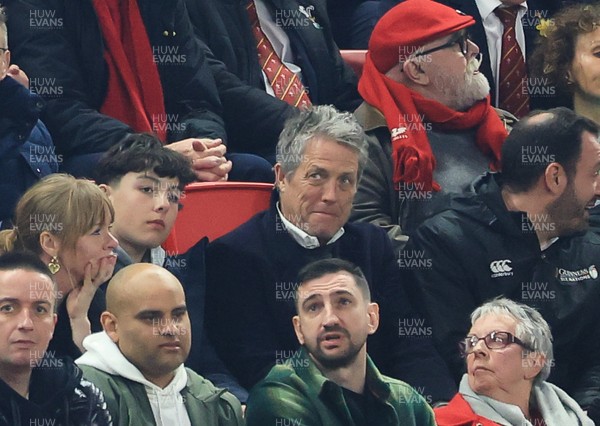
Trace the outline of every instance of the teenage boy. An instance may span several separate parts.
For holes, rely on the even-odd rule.
[[[182,155],[164,147],[155,136],[147,134],[134,134],[108,151],[98,164],[96,181],[112,201],[115,211],[115,217],[111,232],[119,242],[115,272],[130,264],[144,262],[164,267],[177,276],[184,286],[190,306],[190,319],[196,335],[186,365],[204,376],[220,387],[226,387],[244,403],[247,396],[246,391],[238,385],[219,359],[204,333],[204,314],[205,284],[204,251],[207,239],[203,238],[186,253],[176,256],[169,256],[161,246],[169,234],[179,212],[179,203],[184,187],[196,179],[188,159]]]

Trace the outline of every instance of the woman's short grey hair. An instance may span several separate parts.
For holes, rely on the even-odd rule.
[[[329,105],[320,105],[311,107],[288,119],[280,135],[276,152],[276,158],[284,174],[293,174],[303,160],[305,150],[308,143],[315,138],[331,139],[354,150],[358,155],[358,178],[360,179],[368,156],[366,136],[362,128],[351,113],[341,112]]]
[[[506,298],[498,298],[485,303],[476,309],[471,315],[471,324],[473,324],[480,318],[490,315],[506,315],[515,319],[517,323],[515,333],[518,338],[534,352],[541,353],[546,357],[545,364],[540,372],[536,377],[534,383],[539,383],[546,380],[550,374],[553,363],[553,355],[552,336],[549,325],[537,310],[524,304],[518,303]],[[524,357],[530,352],[524,349]]]

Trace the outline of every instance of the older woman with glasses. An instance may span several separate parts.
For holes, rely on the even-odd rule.
[[[489,302],[476,309],[471,316],[472,326],[467,336],[460,344],[460,350],[466,359],[467,371],[460,383],[459,392],[448,405],[435,410],[437,425],[442,426],[476,425],[561,426],[588,426],[594,424],[574,400],[558,387],[546,382],[553,362],[552,336],[548,324],[534,308],[504,298],[500,298]]]

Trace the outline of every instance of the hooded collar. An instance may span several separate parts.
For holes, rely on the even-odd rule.
[[[83,344],[87,352],[76,360],[76,364],[89,366],[111,375],[120,376],[144,386],[157,425],[177,424],[183,426],[190,425],[190,421],[180,392],[187,386],[188,377],[183,364],[178,367],[172,380],[166,387],[162,388],[147,380],[136,366],[131,363],[122,353],[118,347],[105,332],[98,332],[85,338]]]

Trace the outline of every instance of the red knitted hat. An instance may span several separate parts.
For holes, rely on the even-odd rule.
[[[376,68],[382,73],[389,71],[397,63],[405,61],[407,57],[414,53],[418,53],[418,49],[429,42],[475,24],[474,18],[459,11],[431,0],[406,0],[391,9],[379,20],[372,33],[369,43],[369,54]]]

